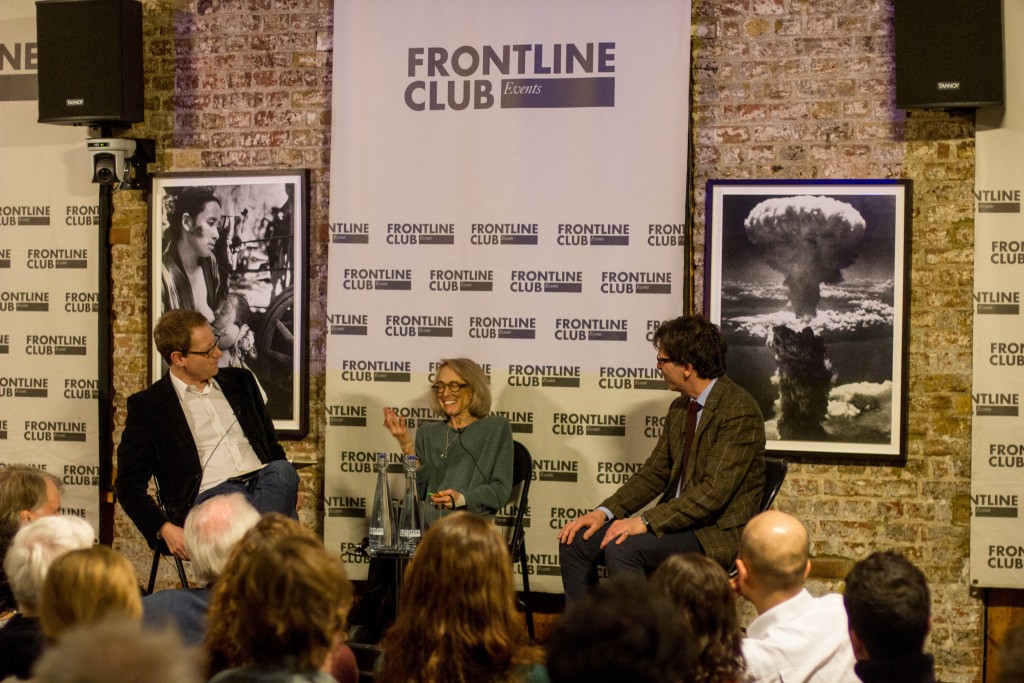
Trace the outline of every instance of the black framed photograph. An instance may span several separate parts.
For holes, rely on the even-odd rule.
[[[154,176],[149,209],[150,245],[150,331],[165,310],[189,308],[203,313],[219,337],[220,367],[246,367],[252,371],[266,395],[267,407],[280,437],[301,439],[308,431],[308,252],[308,169],[294,170],[162,173]],[[151,344],[151,374],[154,381],[166,371],[166,364]]]
[[[728,345],[728,375],[756,397],[765,418],[768,451],[785,456],[832,459],[906,460],[908,298],[912,187],[910,180],[709,180],[707,188],[705,251],[706,273],[704,311],[722,330]]]

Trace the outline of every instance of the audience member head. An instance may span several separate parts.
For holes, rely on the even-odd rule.
[[[1008,631],[998,655],[999,669],[997,683],[1024,683],[1024,625],[1020,624]]]
[[[173,629],[158,631],[145,630],[137,620],[106,619],[98,623],[77,626],[68,630],[59,641],[44,653],[34,668],[34,683],[200,683],[205,680],[201,674],[199,650],[186,647]]]
[[[741,595],[753,603],[758,612],[762,613],[798,594],[802,590],[810,568],[808,532],[801,522],[788,514],[775,510],[769,510],[753,517],[747,524],[742,535],[737,562],[737,585]]]
[[[924,574],[907,559],[895,552],[877,552],[855,564],[846,577],[844,599],[852,645],[858,660],[893,660],[922,653],[925,639],[930,628],[930,593]]]
[[[298,672],[316,670],[322,667],[334,646],[343,635],[347,616],[353,597],[353,589],[340,559],[328,553],[321,542],[296,522],[276,513],[264,516],[234,548],[215,586],[208,613],[210,628],[206,643],[215,661],[213,665],[222,667],[257,666],[279,667]]]
[[[456,374],[469,386],[462,390],[471,392],[471,397],[468,408],[469,414],[478,419],[487,416],[490,412],[492,400],[490,388],[486,374],[479,364],[469,358],[452,358],[450,359],[442,359],[438,365],[437,372],[446,367]],[[439,396],[436,392],[431,391],[431,404],[435,411],[444,417],[446,413],[440,403]]]
[[[653,347],[662,350],[674,363],[690,365],[700,378],[707,379],[717,378],[725,374],[727,345],[719,328],[702,315],[697,314],[680,317],[663,322],[653,334]]]
[[[233,547],[260,519],[260,514],[241,493],[231,493],[210,498],[192,508],[184,524],[184,542],[197,578],[200,582],[209,583],[219,576]]]
[[[587,596],[572,603],[556,624],[548,641],[548,670],[552,683],[574,683],[581,680],[590,683],[655,683],[692,681],[697,667],[697,656],[693,638],[683,619],[664,597],[650,589],[646,581],[639,577],[628,576],[600,582]]]
[[[44,470],[24,465],[13,464],[0,468],[0,550],[7,545],[21,526],[39,518],[58,514],[60,506],[60,492],[63,486],[62,482],[56,477]]]
[[[164,313],[158,320],[153,332],[154,343],[163,360],[170,365],[172,352],[185,352],[189,350],[192,340],[192,331],[196,328],[209,324],[203,314],[189,309],[173,309]]]
[[[106,618],[141,619],[142,609],[141,595],[132,565],[127,559],[107,546],[100,545],[68,552],[55,560],[45,578],[39,601],[40,625],[44,634],[53,641],[73,626],[94,624]]]
[[[5,573],[20,610],[27,616],[35,616],[38,612],[38,602],[48,570],[56,559],[70,551],[92,547],[95,538],[93,528],[81,518],[64,516],[52,516],[38,519],[24,526],[14,537],[3,563]]]
[[[681,554],[671,556],[660,565],[651,577],[651,588],[668,598],[686,622],[695,639],[698,655],[697,672],[693,679],[694,683],[728,683],[743,680],[744,662],[741,645],[741,635],[734,593],[728,575],[718,563],[701,554]]]
[[[442,518],[431,526],[422,539],[405,574],[399,617],[384,639],[386,655],[380,681],[481,681],[506,680],[515,667],[540,663],[543,651],[530,645],[522,622],[515,609],[511,563],[506,544],[491,521],[467,512],[459,512]]]

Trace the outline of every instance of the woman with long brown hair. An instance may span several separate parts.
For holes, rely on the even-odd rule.
[[[466,512],[458,512],[437,521],[424,536],[406,572],[398,619],[384,637],[384,664],[377,680],[383,683],[484,683],[501,681],[539,683],[548,681],[541,649],[530,644],[522,620],[515,610],[511,563],[505,543],[492,523],[486,519]]]
[[[706,556],[698,554],[678,554],[667,558],[650,577],[651,587],[664,596],[677,608],[695,636],[698,655],[698,665],[694,683],[739,683],[745,680],[745,664],[741,647],[741,636],[734,595],[728,576],[719,564]]]

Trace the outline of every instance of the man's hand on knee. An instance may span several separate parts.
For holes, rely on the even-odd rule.
[[[637,536],[646,532],[646,526],[639,516],[634,518],[618,519],[613,522],[606,533],[601,545],[602,550],[611,542],[620,545],[631,536]]]
[[[184,543],[184,535],[183,528],[175,525],[170,522],[166,522],[161,528],[157,536],[162,539],[172,554],[181,559],[186,560],[190,559]]]
[[[606,514],[600,510],[594,510],[587,514],[574,520],[564,526],[559,532],[558,538],[561,544],[571,544],[577,533],[582,530],[583,539],[587,540],[599,529],[603,526],[606,521]]]

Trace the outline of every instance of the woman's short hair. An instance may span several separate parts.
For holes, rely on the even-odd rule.
[[[16,534],[4,559],[3,567],[16,602],[23,611],[36,611],[39,598],[49,568],[57,558],[70,551],[92,547],[95,535],[93,528],[84,519],[68,516],[49,516],[40,518],[26,525]]]
[[[297,672],[319,669],[345,627],[347,615],[353,599],[353,589],[340,559],[328,553],[320,541],[308,534],[293,534],[252,543],[263,531],[258,523],[232,553],[218,582],[208,612],[212,631],[216,638],[228,638],[230,643],[224,664],[234,667],[249,665],[282,667]]]
[[[486,374],[479,364],[468,358],[441,359],[437,371],[447,366],[467,383],[467,389],[472,390],[472,398],[469,405],[469,411],[472,416],[479,419],[486,416],[490,413],[492,399],[490,388]],[[431,391],[431,404],[435,411],[444,416],[445,414],[436,392]]]
[[[386,653],[381,681],[479,681],[506,680],[515,667],[533,664],[542,661],[542,653],[529,644],[523,623],[515,609],[511,562],[505,542],[489,519],[458,511],[435,522],[424,536],[405,574],[398,620],[386,636],[384,646]],[[407,647],[414,641],[417,647]]]
[[[650,579],[652,589],[670,600],[692,631],[697,645],[698,668],[694,683],[722,683],[742,680],[745,663],[742,653],[740,629],[733,590],[726,572],[718,563],[704,555],[694,553],[673,555],[660,564]]]
[[[106,618],[120,617],[137,620],[142,618],[141,592],[132,565],[127,559],[109,547],[101,545],[66,553],[53,562],[44,582],[39,602],[41,629],[48,638],[55,639],[73,626],[98,622]]]
[[[182,352],[188,351],[191,343],[191,337],[193,329],[207,325],[208,321],[202,313],[189,309],[173,309],[164,313],[159,319],[154,329],[154,342],[162,358],[170,365],[170,355],[175,351]]]

